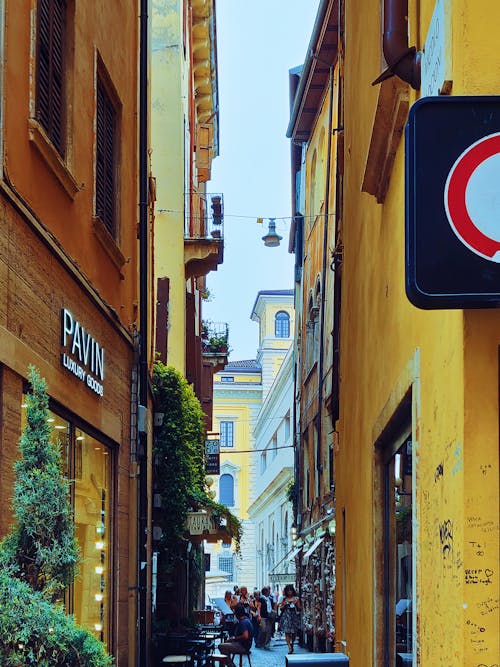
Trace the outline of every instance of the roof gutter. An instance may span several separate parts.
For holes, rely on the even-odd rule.
[[[316,52],[316,46],[321,33],[322,27],[327,10],[331,0],[321,0],[313,28],[312,35],[310,40],[306,57],[298,85],[295,92],[295,97],[292,108],[291,116],[286,134],[287,138],[292,138],[295,126],[299,113],[304,92],[308,83],[311,71],[314,61],[314,55]]]
[[[388,67],[371,85],[375,85],[394,75],[408,83],[416,90],[420,89],[421,79],[421,54],[414,46],[408,47],[408,0],[383,0],[384,18],[383,51]]]

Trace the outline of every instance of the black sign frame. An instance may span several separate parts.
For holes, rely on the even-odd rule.
[[[405,258],[405,284],[407,296],[413,305],[425,309],[493,308],[500,306],[500,263],[481,257],[465,245],[454,231],[449,221],[444,201],[446,182],[455,163],[468,147],[488,136],[500,132],[500,96],[441,96],[421,98],[411,107],[405,133],[405,211],[406,225]]]

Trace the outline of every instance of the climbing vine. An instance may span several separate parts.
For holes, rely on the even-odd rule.
[[[220,524],[225,524],[229,533],[233,535],[238,545],[241,535],[241,525],[238,519],[223,505],[216,503],[208,496],[205,486],[204,455],[204,438],[205,434],[202,408],[187,380],[175,368],[156,362],[153,374],[153,389],[155,397],[155,412],[162,414],[161,423],[155,427],[154,449],[155,475],[155,492],[161,494],[161,507],[169,510],[161,512],[159,520],[163,535],[160,542],[168,561],[172,562],[182,557],[188,511],[209,507]]]

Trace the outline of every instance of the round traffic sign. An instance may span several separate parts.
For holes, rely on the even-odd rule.
[[[482,257],[493,262],[500,263],[500,133],[495,133],[484,137],[467,147],[456,160],[447,177],[444,193],[444,204],[449,224],[460,241],[473,252]]]

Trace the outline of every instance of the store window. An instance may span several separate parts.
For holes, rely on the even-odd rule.
[[[91,630],[100,640],[110,644],[110,613],[112,573],[111,566],[112,460],[112,450],[107,446],[71,421],[52,411],[47,419],[51,427],[53,442],[60,447],[64,468],[64,472],[70,480],[70,491],[75,523],[75,533],[80,549],[80,558],[79,571],[74,582],[68,590],[65,602],[68,612],[74,614],[78,623]],[[25,409],[22,414],[24,429],[25,419]]]

